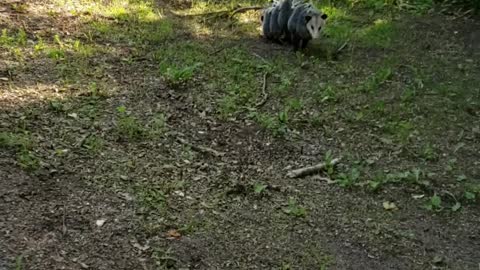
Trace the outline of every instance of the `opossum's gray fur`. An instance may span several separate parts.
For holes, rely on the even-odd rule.
[[[278,19],[280,14],[280,8],[279,4],[281,4],[277,1],[275,1],[272,6],[271,13],[271,15],[269,25],[270,34],[273,40],[277,41],[279,40],[282,33],[282,30],[278,23]]]
[[[271,13],[272,7],[269,7],[264,9],[261,17],[262,23],[262,28],[263,36],[267,39],[271,39],[270,24]]]
[[[322,13],[311,4],[300,4],[295,6],[287,24],[288,31],[290,34],[291,41],[294,47],[294,50],[296,50],[300,47],[305,48],[311,39],[315,39],[319,37],[323,27],[327,18],[327,15]]]
[[[306,3],[305,0],[273,0],[272,6],[264,9],[261,15],[263,36],[267,39],[272,41],[279,42],[287,40],[291,42],[296,50],[300,47],[305,48],[309,40],[313,38],[318,38],[321,30],[325,23],[327,16],[315,8],[312,3]]]

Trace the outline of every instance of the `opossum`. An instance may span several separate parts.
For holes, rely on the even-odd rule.
[[[263,37],[267,39],[269,39],[271,38],[270,31],[270,23],[271,11],[272,7],[267,7],[269,8],[265,8],[262,12],[261,19],[262,25],[262,29]]]
[[[321,32],[325,24],[327,18],[328,18],[327,14],[323,13],[317,9],[311,4],[300,4],[295,6],[287,24],[288,31],[290,35],[290,39],[295,51],[300,48],[304,49],[307,45],[310,40],[319,38]]]
[[[269,25],[270,34],[272,38],[273,41],[277,41],[278,42],[282,33],[282,30],[278,23],[278,19],[280,14],[280,8],[279,4],[281,4],[277,1],[275,1],[272,6]]]
[[[280,38],[284,40],[289,38],[290,36],[289,32],[288,31],[288,21],[291,15],[293,10],[292,7],[292,0],[283,0],[279,5],[278,10],[279,8],[279,12],[277,20],[278,26],[280,30]]]

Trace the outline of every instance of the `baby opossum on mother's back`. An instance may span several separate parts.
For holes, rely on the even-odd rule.
[[[304,49],[307,45],[310,40],[319,38],[321,32],[325,24],[327,18],[328,18],[327,14],[323,13],[317,9],[311,4],[300,4],[293,7],[293,11],[288,21],[287,26],[291,41],[294,47],[294,50],[298,50],[300,48]]]

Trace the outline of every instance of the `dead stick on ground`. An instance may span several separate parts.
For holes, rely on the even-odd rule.
[[[191,17],[210,16],[219,16],[223,15],[230,14],[229,16],[230,18],[237,14],[243,13],[252,10],[259,10],[264,8],[265,7],[257,6],[251,6],[247,7],[243,7],[232,10],[225,10],[212,12],[196,14],[181,15],[175,14],[176,16],[185,17]]]
[[[192,148],[194,150],[199,152],[211,154],[216,157],[219,157],[224,156],[225,153],[219,152],[215,150],[208,147],[202,146],[194,145],[181,138],[177,138],[177,141]]]
[[[269,64],[269,62],[264,58],[258,54],[256,53],[252,53],[253,55],[261,60],[267,64]]]
[[[268,72],[265,72],[263,78],[264,79],[263,83],[262,94],[263,95],[262,99],[254,106],[259,107],[263,106],[266,102],[268,98],[268,95],[266,91],[267,84],[267,80]]]
[[[259,10],[264,8],[265,7],[257,6],[251,6],[249,7],[245,7],[239,8],[231,12],[230,18],[231,17],[232,17],[237,14],[239,13],[243,13],[251,10]]]
[[[327,162],[323,162],[316,165],[308,167],[301,168],[299,169],[293,170],[287,173],[287,177],[292,178],[297,178],[302,177],[320,172],[320,171],[324,170],[327,165]],[[340,158],[334,158],[330,163],[330,165],[334,166],[335,165],[340,161]]]
[[[344,43],[343,44],[343,45],[338,48],[336,52],[336,54],[338,54],[347,46],[348,42],[348,41]]]

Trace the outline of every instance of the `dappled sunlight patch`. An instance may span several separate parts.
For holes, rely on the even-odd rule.
[[[318,8],[323,12],[328,15],[328,21],[335,20],[339,20],[348,18],[347,12],[344,8],[331,6],[332,5],[328,5],[322,6],[321,4]]]
[[[49,100],[64,98],[69,95],[69,91],[65,88],[59,85],[55,84],[48,84],[38,83],[30,85],[24,85],[12,83],[7,87],[2,86],[3,90],[0,96],[0,103],[2,108],[10,108],[22,107],[27,105]]]
[[[176,10],[174,12],[179,15],[185,16],[192,15],[198,15],[202,14],[219,12],[228,10],[225,5],[206,3],[208,2],[198,1],[194,1],[196,2],[192,3],[192,7],[188,9]]]
[[[390,20],[382,19],[376,19],[373,24],[365,28],[360,30],[358,35],[359,39],[363,44],[374,47],[380,47],[385,48],[390,46],[395,33],[394,32],[394,26]]]

